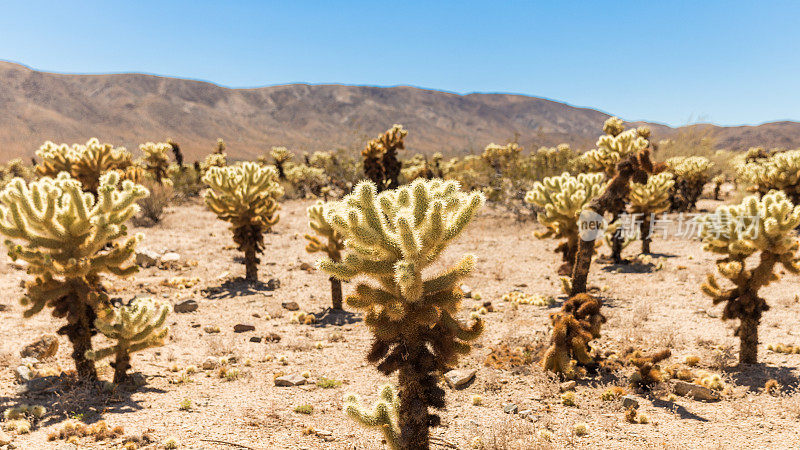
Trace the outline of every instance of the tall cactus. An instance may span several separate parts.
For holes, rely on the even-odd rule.
[[[397,156],[397,151],[405,148],[404,140],[408,133],[401,125],[395,123],[393,127],[374,139],[368,142],[362,153],[364,160],[364,171],[366,176],[377,186],[378,192],[399,187],[399,176],[402,169],[402,165]]]
[[[144,349],[163,345],[170,328],[165,326],[166,319],[171,310],[169,303],[165,301],[157,301],[150,298],[136,298],[128,305],[113,307],[101,312],[95,322],[96,327],[104,336],[116,342],[114,344],[99,350],[90,350],[86,352],[86,357],[94,362],[114,355],[115,361],[110,364],[114,369],[113,383],[123,383],[127,377],[127,371],[130,367],[130,355]]]
[[[398,372],[400,449],[423,449],[429,446],[429,426],[439,424],[439,417],[428,412],[431,407],[440,409],[444,407],[444,392],[438,385],[438,376],[471,348],[469,342],[477,338],[484,326],[479,319],[470,327],[464,327],[455,319],[463,294],[458,287],[460,280],[469,275],[475,264],[475,257],[467,254],[454,266],[437,276],[423,279],[423,271],[436,261],[447,245],[461,233],[484,202],[482,193],[462,193],[456,181],[419,180],[398,189],[385,191],[378,196],[376,185],[367,181],[359,183],[353,192],[340,201],[326,204],[324,211],[326,221],[344,237],[347,253],[341,263],[326,258],[319,262],[320,268],[342,280],[350,280],[362,274],[374,279],[378,286],[362,283],[357,285],[355,295],[346,298],[349,305],[366,311],[365,323],[372,331],[375,338],[367,359],[386,375]]]
[[[341,262],[344,248],[344,243],[342,235],[330,226],[324,215],[324,203],[319,203],[308,208],[307,211],[309,218],[309,226],[317,235],[316,237],[306,233],[305,237],[308,241],[306,251],[310,253],[319,252],[325,253],[330,260],[337,263]],[[332,305],[333,309],[341,310],[343,298],[341,280],[332,275],[330,277],[332,301]],[[322,239],[326,240],[324,243]]]
[[[740,339],[740,363],[752,364],[757,362],[758,326],[762,313],[770,307],[757,293],[761,288],[778,279],[774,266],[780,264],[789,272],[795,274],[800,272],[800,257],[796,254],[800,245],[793,231],[800,223],[800,205],[794,206],[782,191],[772,191],[760,199],[756,196],[749,196],[738,205],[718,207],[715,212],[700,218],[701,232],[705,250],[724,255],[716,264],[718,272],[736,285],[732,289],[722,289],[713,274],[709,274],[702,286],[703,292],[710,296],[714,304],[725,303],[722,320],[739,319],[740,323],[735,333]],[[758,266],[747,269],[746,259],[757,253],[759,258]]]
[[[97,193],[100,177],[105,173],[112,170],[125,171],[132,163],[132,158],[129,152],[123,148],[116,148],[109,144],[101,144],[97,138],[91,138],[85,145],[75,144],[71,146],[64,144],[58,145],[48,141],[37,150],[36,154],[42,161],[36,166],[36,170],[39,175],[54,178],[61,172],[66,172],[79,181],[86,192]]]
[[[0,232],[10,238],[5,242],[12,260],[21,259],[29,264],[28,273],[34,276],[33,280],[26,283],[26,293],[21,302],[27,309],[23,316],[29,317],[48,307],[53,308],[53,316],[67,319],[67,324],[59,329],[59,334],[67,335],[73,346],[73,356],[79,376],[96,379],[96,370],[93,362],[85,357],[86,350],[90,350],[96,312],[108,306],[108,297],[101,284],[103,273],[126,277],[136,272],[137,267],[129,261],[141,236],[128,237],[125,222],[139,210],[136,201],[149,195],[146,189],[127,180],[119,187],[119,175],[114,171],[100,177],[97,197],[83,192],[80,182],[61,172],[54,180],[48,177],[26,184],[21,178],[14,179],[0,194]],[[26,242],[24,247],[13,240]]]
[[[271,166],[262,166],[252,162],[246,162],[238,165],[225,167],[210,167],[202,179],[210,188],[205,194],[205,201],[210,210],[222,220],[230,222],[234,241],[245,255],[246,280],[254,282],[258,281],[257,268],[259,261],[257,254],[263,253],[263,235],[278,222],[279,218],[276,214],[278,207],[278,200],[283,194],[283,189],[277,181],[278,177],[276,169]]]
[[[174,147],[168,143],[158,143],[148,142],[139,146],[139,150],[143,152],[143,160],[144,168],[152,175],[156,182],[161,183],[168,178],[168,170],[170,165],[170,161],[168,152],[172,151]]]
[[[649,176],[647,182],[643,184],[632,182],[628,196],[630,210],[634,217],[641,216],[640,231],[640,237],[642,241],[642,254],[651,254],[650,245],[652,239],[651,235],[651,226],[656,214],[663,212],[669,209],[670,205],[670,198],[669,193],[674,183],[672,174],[664,172],[659,174]]]
[[[579,241],[579,217],[584,208],[592,199],[601,194],[605,186],[603,174],[579,174],[576,178],[565,172],[559,176],[545,178],[542,182],[536,182],[532,190],[527,192],[524,202],[544,208],[544,211],[538,214],[538,221],[548,229],[544,232],[535,234],[540,239],[546,238],[565,239],[556,249],[562,256],[563,263],[558,270],[559,275],[568,275],[572,273]]]
[[[361,405],[360,399],[355,394],[348,394],[345,398],[345,404],[344,409],[347,414],[362,425],[369,428],[377,427],[382,431],[387,443],[392,450],[400,450],[400,435],[399,416],[398,412],[399,406],[399,401],[396,388],[388,383],[380,388],[379,399],[371,412],[364,409]]]

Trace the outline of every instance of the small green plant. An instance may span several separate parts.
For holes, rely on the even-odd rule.
[[[324,389],[329,389],[338,387],[343,383],[335,379],[328,378],[324,377],[320,377],[316,383],[317,386]]]
[[[191,411],[193,407],[192,401],[190,399],[186,398],[181,401],[179,405],[179,409],[182,411]]]
[[[294,412],[307,415],[311,415],[313,413],[314,409],[313,405],[309,404],[305,404],[294,407]]]

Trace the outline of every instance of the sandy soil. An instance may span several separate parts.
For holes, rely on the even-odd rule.
[[[280,288],[273,291],[225,281],[244,274],[225,224],[198,204],[172,207],[161,225],[134,230],[147,234],[142,246],[157,252],[179,252],[183,265],[166,270],[151,266],[130,279],[113,282],[115,296],[128,299],[141,294],[168,298],[174,303],[193,298],[200,304],[196,312],[171,315],[171,337],[165,346],[135,354],[132,364],[144,385],[119,390],[111,396],[90,394],[80,386],[67,385],[35,398],[18,394],[13,371],[20,363],[20,349],[44,333],[53,333],[61,323],[46,312],[25,320],[18,302],[25,273],[0,257],[0,289],[5,310],[0,313],[1,409],[23,403],[46,405],[48,413],[31,434],[15,436],[16,448],[59,448],[65,441],[47,442],[47,436],[71,417],[90,423],[103,419],[111,426],[123,425],[126,435],[150,434],[154,442],[149,448],[158,448],[173,435],[183,448],[238,448],[219,441],[255,448],[382,448],[379,432],[360,428],[341,412],[343,394],[354,391],[371,404],[379,385],[388,381],[364,360],[371,338],[357,315],[347,315],[347,325],[292,325],[292,313],[282,308],[282,302],[296,301],[302,310],[318,313],[330,304],[328,278],[317,270],[302,270],[303,263],[313,264],[317,257],[304,252],[308,201],[285,202],[275,233],[269,235],[259,274],[262,280],[280,279]],[[762,319],[758,366],[736,368],[738,341],[733,335],[733,324],[719,320],[720,311],[700,292],[699,285],[714,260],[697,241],[681,238],[655,239],[652,250],[665,256],[662,270],[594,263],[589,283],[601,288],[607,322],[594,346],[604,351],[633,345],[647,351],[669,348],[674,352],[667,364],[681,364],[687,354],[701,357],[700,367],[721,374],[728,386],[719,402],[707,403],[679,397],[674,402],[634,393],[650,423],[636,425],[624,421],[621,401],[602,402],[599,395],[611,385],[625,386],[630,369],[578,381],[575,407],[561,405],[558,380],[544,374],[536,363],[511,369],[493,369],[483,364],[491,349],[499,346],[543,348],[549,336],[549,313],[557,310],[561,300],[554,241],[534,239],[535,222],[520,223],[488,207],[446,254],[441,263],[448,264],[467,251],[479,255],[477,270],[467,283],[483,300],[465,299],[464,317],[490,300],[495,310],[486,314],[487,329],[471,354],[461,360],[459,367],[478,369],[476,380],[463,390],[447,389],[447,410],[442,412],[443,425],[433,430],[433,435],[460,448],[471,448],[477,439],[487,448],[797,448],[800,431],[800,395],[797,391],[800,356],[772,353],[765,348],[770,343],[800,344],[799,277],[789,276],[763,290],[772,307]],[[170,369],[201,365],[209,356],[237,358],[227,366],[241,370],[238,380],[221,379],[216,370],[202,370],[184,377]],[[555,296],[559,302],[550,308],[502,302],[502,295],[516,288],[527,293]],[[310,385],[276,388],[272,379],[276,373],[297,374],[310,372]],[[56,357],[40,365],[72,370],[69,344],[63,337]],[[186,289],[160,285],[163,281],[176,277],[199,278],[199,283]],[[112,448],[122,440],[95,442],[85,437],[79,443],[81,448]],[[774,396],[762,391],[765,381],[776,378],[783,388]],[[339,387],[321,388],[314,383],[323,376],[343,382]],[[575,423],[586,423],[589,433],[581,438],[572,433]],[[255,332],[234,333],[233,326],[240,323],[255,325]],[[513,403],[529,415],[503,413],[503,405]],[[280,334],[280,342],[249,342],[270,333]],[[311,415],[294,412],[296,406],[313,404]],[[112,372],[106,363],[100,363],[102,377],[109,380]],[[637,254],[638,242],[625,249],[627,257]],[[552,443],[539,438],[545,428],[552,433]],[[222,330],[214,335],[203,331],[209,324]],[[286,355],[289,364],[281,365],[273,356]],[[482,395],[482,406],[473,406],[472,396]],[[189,411],[180,409],[187,399],[192,403]],[[705,199],[700,207],[714,206]]]

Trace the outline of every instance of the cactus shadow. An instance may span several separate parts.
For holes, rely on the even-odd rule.
[[[316,318],[312,327],[319,328],[323,328],[329,326],[340,326],[357,323],[362,321],[361,315],[344,310],[330,308],[326,308],[319,313],[311,313]]]
[[[651,402],[654,407],[663,408],[668,410],[678,415],[682,419],[689,419],[698,421],[703,422],[708,422],[709,420],[690,411],[684,407],[674,402],[666,400],[655,398],[650,398]]]
[[[257,282],[248,281],[243,278],[236,278],[225,281],[221,285],[207,288],[202,291],[206,298],[217,300],[241,296],[254,295],[267,292],[272,292],[280,287],[280,281],[276,279],[271,279],[266,282],[257,281]]]
[[[20,385],[20,392],[15,396],[0,396],[0,411],[24,404],[44,406],[46,413],[39,419],[34,421],[37,427],[44,427],[59,423],[69,419],[75,419],[86,424],[95,423],[103,419],[103,413],[125,413],[141,410],[146,407],[132,398],[133,394],[144,393],[153,393],[164,394],[166,391],[148,386],[121,385],[110,391],[104,390],[101,383],[82,381],[73,374],[62,373],[61,375],[37,378],[25,385]],[[29,386],[35,386],[33,388],[23,389]],[[130,376],[137,377],[135,372]]]
[[[725,369],[737,385],[746,386],[750,392],[762,392],[765,384],[768,380],[773,379],[779,383],[781,392],[790,392],[800,388],[800,379],[794,372],[794,368],[779,366],[773,366],[762,363],[741,365]]]

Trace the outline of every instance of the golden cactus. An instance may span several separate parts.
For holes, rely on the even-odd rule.
[[[765,300],[757,294],[761,288],[778,279],[774,266],[780,264],[789,272],[795,274],[800,272],[800,257],[796,254],[800,245],[793,231],[800,224],[800,206],[794,206],[782,191],[773,191],[760,198],[750,195],[738,205],[718,207],[714,213],[705,215],[700,219],[701,233],[705,250],[724,255],[716,264],[718,272],[736,285],[732,289],[723,289],[712,274],[708,275],[706,282],[701,285],[703,292],[712,298],[714,304],[725,303],[722,320],[739,319],[740,324],[735,333],[740,339],[740,363],[752,364],[757,362],[758,326],[762,313],[769,308]],[[759,258],[757,267],[751,269],[747,268],[746,258],[757,253]]]
[[[85,358],[85,352],[91,349],[91,338],[97,311],[107,306],[108,298],[101,284],[102,274],[106,273],[122,277],[129,276],[138,269],[129,261],[141,236],[128,237],[125,222],[139,210],[136,201],[149,195],[146,189],[127,180],[119,186],[119,175],[112,171],[100,177],[97,197],[83,192],[80,182],[61,172],[54,180],[48,177],[26,184],[21,178],[14,179],[0,194],[0,232],[10,238],[6,242],[11,259],[24,259],[29,265],[28,273],[35,279],[26,283],[26,293],[20,302],[28,308],[24,314],[27,318],[47,307],[53,308],[53,316],[67,318],[67,323],[58,333],[67,335],[73,346],[73,357],[79,374],[84,377],[97,378],[93,362]],[[24,247],[13,240],[26,242]]]
[[[764,194],[775,189],[783,191],[794,204],[800,204],[800,150],[787,151],[768,154],[764,153],[761,158],[748,158],[749,161],[739,165],[737,169],[738,178],[750,185],[754,191]]]
[[[400,436],[401,432],[399,424],[399,413],[398,415],[399,403],[397,389],[393,386],[388,384],[381,387],[379,396],[380,400],[376,403],[371,412],[362,407],[360,399],[355,394],[348,394],[345,398],[345,403],[344,410],[348,415],[362,425],[369,428],[379,428],[383,434],[388,446],[393,450],[400,450]]]
[[[150,173],[157,183],[161,183],[168,178],[168,171],[170,164],[170,160],[168,152],[172,151],[173,146],[168,143],[158,143],[148,142],[139,146],[139,150],[143,153],[143,164],[146,171]]]
[[[205,194],[205,201],[210,210],[222,220],[230,222],[234,241],[245,255],[246,277],[247,281],[257,281],[257,266],[259,262],[257,254],[263,253],[263,234],[277,223],[279,218],[276,214],[278,207],[278,200],[283,194],[283,189],[277,181],[278,175],[274,167],[270,166],[263,167],[251,161],[233,166],[225,167],[210,167],[202,179],[210,188]]]
[[[541,363],[544,369],[557,373],[567,378],[575,378],[580,376],[582,368],[595,366],[595,362],[591,354],[590,341],[600,337],[600,327],[607,320],[601,313],[601,301],[585,293],[581,293],[574,296],[565,302],[560,312],[551,314],[550,318],[553,328],[550,347],[546,351]]]
[[[80,182],[84,191],[96,194],[99,184],[100,177],[105,173],[112,170],[125,171],[133,162],[130,154],[125,148],[115,148],[110,144],[101,144],[97,138],[91,138],[85,145],[77,144],[70,146],[66,144],[58,145],[48,141],[36,151],[36,155],[43,161],[35,167],[38,175],[54,178],[61,172],[66,172]]]
[[[126,381],[127,371],[130,367],[130,354],[149,348],[162,345],[169,331],[165,324],[166,319],[171,310],[169,303],[165,301],[159,301],[148,298],[135,298],[130,304],[116,307],[111,307],[99,313],[95,323],[96,328],[109,339],[115,341],[113,345],[97,350],[90,350],[86,351],[86,357],[93,361],[98,361],[108,357],[114,356],[116,360],[110,364],[115,369],[113,382],[117,384]]]
[[[394,189],[399,187],[399,176],[403,167],[397,156],[397,151],[405,148],[404,140],[408,133],[401,125],[395,123],[393,127],[374,139],[368,142],[362,153],[365,174],[377,187],[379,192],[388,189]]]
[[[309,227],[316,233],[316,237],[306,233],[305,238],[308,242],[305,250],[310,253],[321,252],[325,253],[330,260],[334,262],[341,262],[344,248],[344,240],[342,235],[330,226],[324,215],[325,204],[319,203],[308,208],[307,211],[309,218]],[[342,290],[342,282],[332,274],[330,278],[332,298],[332,305],[333,309],[341,310],[343,297]],[[325,242],[321,241],[325,238]]]
[[[286,163],[290,162],[294,158],[294,154],[284,147],[273,147],[270,153],[271,157],[273,158],[274,164],[277,169],[278,173],[280,179],[286,179],[285,167]]]
[[[431,407],[440,409],[444,407],[444,392],[438,385],[438,376],[461,355],[471,350],[469,343],[483,331],[480,319],[470,327],[464,327],[455,318],[463,294],[457,286],[472,270],[476,261],[472,255],[466,255],[453,267],[436,276],[425,279],[422,273],[435,262],[449,243],[461,233],[484,202],[481,193],[462,193],[457,182],[437,180],[417,180],[409,185],[377,194],[377,188],[373,183],[365,181],[356,186],[355,191],[340,201],[326,204],[324,210],[325,221],[343,236],[347,252],[341,263],[325,258],[318,263],[321,269],[344,281],[363,275],[373,278],[377,284],[358,283],[355,294],[347,298],[348,305],[366,311],[364,322],[376,337],[367,358],[386,376],[398,371],[400,448],[426,448],[429,444],[429,426],[438,424],[438,416],[428,413]]]
[[[535,183],[532,190],[525,195],[525,202],[544,208],[544,211],[538,214],[538,221],[548,229],[544,232],[535,234],[540,239],[544,238],[565,239],[555,250],[562,253],[563,264],[558,270],[559,275],[568,275],[572,272],[579,241],[579,217],[585,206],[594,198],[601,194],[605,187],[605,178],[602,173],[592,174],[579,174],[576,178],[565,172],[560,176],[546,178],[541,182]]]
[[[675,183],[671,199],[671,209],[675,211],[687,211],[695,208],[704,186],[708,181],[711,176],[711,169],[714,164],[709,159],[702,156],[691,156],[689,157],[675,157],[667,159],[665,162],[668,171],[675,175]]]
[[[655,215],[669,209],[670,205],[670,191],[674,185],[673,174],[664,172],[659,174],[649,176],[647,182],[643,184],[631,182],[628,197],[629,208],[634,217],[641,216],[640,231],[640,237],[642,241],[642,253],[646,254],[650,254],[650,244],[652,239],[650,235],[652,222],[655,220]]]

